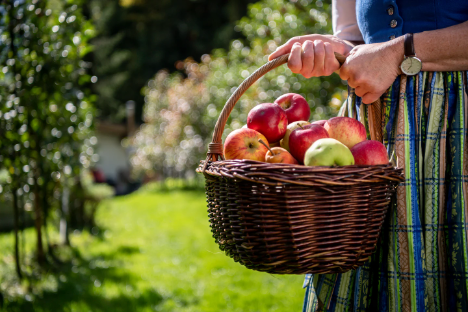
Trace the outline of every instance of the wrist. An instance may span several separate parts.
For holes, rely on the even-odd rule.
[[[422,44],[422,38],[425,34],[427,32],[422,32],[420,33],[414,33],[413,36],[414,47],[416,55],[421,61],[422,62],[422,66],[421,70],[425,70],[424,65],[426,65],[428,60],[425,58],[424,51],[423,49],[417,49],[418,47],[420,48]]]
[[[385,43],[386,45],[385,49],[387,52],[388,58],[389,56],[388,61],[393,65],[399,76],[402,72],[400,66],[404,59],[405,52],[404,51],[404,36],[400,36],[400,37],[394,39],[390,41]]]

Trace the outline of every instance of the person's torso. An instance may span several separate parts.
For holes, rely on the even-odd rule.
[[[366,43],[384,42],[407,33],[415,33],[444,28],[462,23],[468,20],[468,0],[356,0],[356,13],[358,25],[361,32]]]

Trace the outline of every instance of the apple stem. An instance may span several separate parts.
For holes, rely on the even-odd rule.
[[[266,147],[267,147],[267,148],[271,153],[273,157],[275,155],[273,151],[271,149],[262,139],[258,139],[258,142],[262,144]]]
[[[299,123],[298,122],[298,126],[302,129],[304,129],[302,125]]]

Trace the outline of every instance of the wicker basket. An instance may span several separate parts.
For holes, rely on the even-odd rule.
[[[288,55],[284,55],[264,65],[244,81],[227,102],[217,122],[206,160],[202,161],[197,171],[205,175],[209,217],[213,235],[221,250],[236,261],[251,269],[277,274],[342,273],[361,266],[373,252],[392,196],[398,183],[403,181],[402,169],[394,168],[391,164],[374,166],[316,167],[286,164],[273,164],[247,160],[224,160],[221,138],[226,121],[235,104],[242,95],[258,78],[287,61]]]

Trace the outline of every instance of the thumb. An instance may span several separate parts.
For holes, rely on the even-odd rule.
[[[286,54],[290,52],[292,47],[296,42],[301,42],[298,40],[291,40],[277,48],[274,52],[270,54],[268,60],[270,61],[282,55]]]

